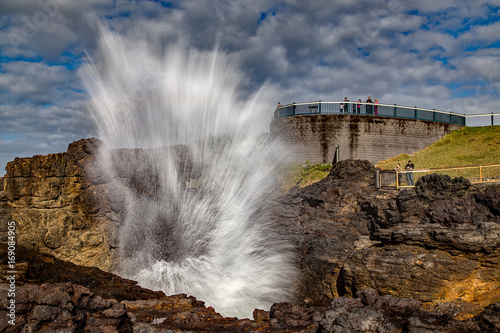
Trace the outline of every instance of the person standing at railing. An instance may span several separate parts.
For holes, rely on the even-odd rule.
[[[343,113],[348,113],[348,102],[349,102],[347,98],[346,96],[343,101],[347,103],[340,103],[340,112]]]
[[[361,104],[357,104],[356,109],[357,107],[357,114],[360,114],[361,108]],[[362,102],[361,99],[358,99],[358,103],[361,103]],[[353,111],[354,113],[354,110]]]
[[[281,104],[279,101],[278,104],[274,112],[274,117],[277,118],[275,117],[279,117],[281,116],[281,112],[282,111],[278,110],[281,106]]]
[[[406,173],[407,185],[410,186],[414,186],[414,184],[413,173],[410,171],[414,170],[415,167],[413,163],[412,163],[410,159],[405,167]]]
[[[370,95],[366,101],[367,105],[366,106],[366,112],[367,114],[371,114],[373,113],[372,109],[372,105],[369,104],[373,103]]]
[[[402,172],[401,166],[398,162],[395,169],[396,173],[397,179],[397,181],[398,186],[401,186],[402,180],[402,175],[401,170]]]
[[[375,115],[378,115],[378,99],[375,99],[375,103],[374,110]]]

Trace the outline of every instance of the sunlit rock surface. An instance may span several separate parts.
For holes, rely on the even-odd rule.
[[[288,195],[276,199],[272,205],[272,219],[279,226],[280,234],[294,244],[301,273],[297,286],[296,304],[292,306],[290,317],[298,310],[301,317],[316,318],[315,311],[325,311],[340,296],[354,297],[362,290],[373,289],[382,297],[409,298],[422,303],[422,308],[449,318],[485,326],[484,319],[492,322],[500,301],[500,256],[498,250],[500,239],[500,185],[471,185],[465,179],[431,175],[419,180],[415,188],[399,191],[377,191],[373,185],[373,165],[363,161],[343,161],[337,164],[326,179],[303,189],[293,188]],[[106,178],[96,171],[93,157],[100,142],[90,139],[71,144],[67,153],[16,160],[8,165],[8,172],[2,180],[5,191],[0,191],[0,213],[2,238],[6,239],[7,221],[16,220],[18,243],[40,253],[47,253],[79,265],[94,266],[109,271],[119,263],[118,231],[123,210],[120,200],[111,201],[105,193],[112,191]],[[86,286],[98,295],[93,286],[76,279],[76,275],[43,274],[46,264],[40,264],[25,282],[58,284],[65,282]],[[147,194],[154,185],[154,176],[146,170],[127,170],[124,164],[122,176],[134,184],[136,190]],[[178,163],[185,163],[186,186],[195,186],[201,167],[190,164],[187,151],[177,146]],[[131,154],[140,159],[140,150],[121,150],[115,155],[125,161]],[[297,319],[296,324],[302,327],[320,325],[321,321]],[[270,322],[278,325],[280,313],[272,310]],[[20,254],[20,271],[28,255]],[[264,313],[257,322],[267,323]],[[102,298],[121,298],[103,294]],[[109,279],[112,287],[115,280]]]

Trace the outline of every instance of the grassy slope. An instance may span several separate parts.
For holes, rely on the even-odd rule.
[[[397,163],[400,163],[403,169],[409,159],[415,164],[416,169],[473,165],[496,164],[500,164],[500,126],[489,126],[487,127],[466,127],[452,132],[428,147],[411,155],[401,154],[390,159],[379,162],[376,166],[382,169],[394,169]]]
[[[311,164],[308,159],[304,164],[290,163],[285,163],[281,165],[278,172],[280,180],[281,188],[284,193],[288,192],[289,189],[294,186],[304,187],[312,184],[326,177],[328,174],[332,166],[331,164],[324,164],[320,163],[316,164]]]

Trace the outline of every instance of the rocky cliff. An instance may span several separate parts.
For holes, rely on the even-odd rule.
[[[466,179],[434,175],[421,177],[414,188],[400,191],[376,191],[373,180],[374,168],[368,161],[345,160],[335,165],[326,179],[303,189],[295,188],[273,202],[271,215],[282,236],[295,245],[301,276],[297,284],[296,303],[275,304],[268,314],[257,312],[257,316],[267,323],[263,326],[234,321],[235,331],[270,330],[320,330],[332,332],[349,331],[371,332],[416,331],[440,327],[441,332],[481,331],[481,327],[499,328],[498,316],[500,297],[500,257],[498,247],[500,240],[500,185],[471,185]],[[146,296],[154,303],[127,303],[141,300],[97,290],[95,286],[109,280],[112,291],[118,278],[110,275],[91,284],[94,272],[89,276],[80,269],[76,275],[45,275],[41,272],[67,271],[69,266],[49,269],[46,262],[61,260],[80,265],[97,267],[106,271],[116,271],[121,257],[118,233],[123,216],[123,199],[116,195],[118,191],[98,167],[96,155],[101,143],[93,138],[72,143],[66,153],[15,160],[7,165],[7,174],[0,181],[0,238],[7,239],[7,221],[15,221],[17,242],[28,251],[20,258],[37,268],[26,274],[24,285],[26,296],[34,293],[35,284],[51,283],[45,290],[47,294],[64,294],[76,308],[115,298],[121,305],[111,303],[86,310],[94,323],[110,320],[117,330],[125,331],[143,325],[132,322],[137,318],[149,324],[157,318],[181,318],[159,312],[158,294]],[[129,170],[126,161],[130,158],[145,158],[142,149],[114,151],[113,158],[123,162],[116,175],[145,195],[154,196],[156,174],[152,170]],[[25,318],[41,318],[41,323],[67,318],[78,327],[79,312],[52,303],[64,313],[64,317],[43,316],[45,303],[37,298],[27,298]],[[186,173],[186,183],[198,176],[185,147],[169,147]],[[201,308],[181,315],[190,318],[216,318],[214,312],[206,313]],[[79,304],[82,298],[73,296],[94,293],[103,299]],[[29,263],[26,258],[44,254],[54,255],[55,259],[40,259],[38,264]],[[352,318],[364,318],[358,328],[353,327]],[[175,302],[200,304],[181,296]],[[135,315],[133,310],[141,307],[150,308],[140,315]],[[130,282],[124,286],[115,288],[130,291],[134,283]]]
[[[0,241],[5,241],[8,221],[16,221],[16,236],[19,244],[39,252],[53,255],[57,258],[81,265],[97,267],[107,271],[118,271],[121,253],[119,246],[119,232],[120,224],[123,220],[125,198],[115,182],[101,169],[97,157],[102,142],[96,139],[83,139],[69,145],[66,153],[54,154],[29,158],[18,158],[7,164],[6,171],[0,193]],[[146,167],[140,170],[133,170],[127,162],[131,159],[147,160],[147,155],[143,149],[120,149],[112,152],[111,157],[118,167],[115,171],[115,176],[128,183],[131,188],[147,196],[154,196],[158,175],[154,170]],[[187,176],[191,174],[191,164],[186,162],[189,158],[187,150],[183,145],[162,149],[169,154],[173,154]]]
[[[70,144],[66,153],[28,158],[18,158],[7,164],[3,190],[0,194],[0,238],[6,239],[7,221],[16,221],[17,243],[44,253],[50,253],[61,259],[84,265],[99,267],[105,269],[112,269],[117,248],[116,225],[121,218],[110,209],[106,194],[105,181],[96,168],[96,161],[94,157],[100,144],[98,140],[90,139]]]
[[[8,284],[0,284],[0,332],[194,332],[368,332],[388,333],[397,332],[447,332],[451,333],[472,332],[500,332],[500,304],[489,305],[483,312],[471,319],[459,321],[444,311],[428,311],[422,308],[422,303],[412,299],[398,299],[392,296],[379,296],[375,290],[357,291],[355,298],[345,297],[336,298],[326,307],[305,306],[294,303],[276,303],[268,310],[255,310],[252,319],[225,318],[199,300],[183,294],[171,296],[141,288],[134,282],[97,269],[75,265],[19,246],[16,250],[19,259],[16,265],[17,273],[15,301],[16,305],[14,326],[8,322]],[[6,257],[6,243],[1,243],[0,248],[0,257]],[[0,275],[4,276],[9,269],[4,264],[0,268]]]
[[[418,181],[415,188],[398,191],[377,191],[373,186],[374,167],[368,162],[348,160],[335,165],[328,177],[317,183],[303,189],[295,188],[275,205],[274,219],[281,227],[283,233],[293,240],[299,254],[302,280],[299,285],[305,304],[326,305],[337,296],[355,296],[358,290],[373,289],[383,295],[411,298],[421,301],[427,309],[438,309],[444,306],[458,318],[469,318],[483,310],[487,305],[500,301],[499,267],[500,221],[500,185],[471,185],[467,179],[437,175],[427,175]]]

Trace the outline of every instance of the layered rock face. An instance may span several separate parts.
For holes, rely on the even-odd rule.
[[[116,226],[120,219],[118,215],[111,210],[106,196],[105,179],[98,170],[94,157],[100,145],[99,140],[89,139],[70,144],[66,153],[15,159],[16,160],[7,164],[3,190],[0,195],[0,209],[3,213],[0,217],[0,235],[5,239],[8,221],[16,221],[17,243],[44,253],[50,253],[61,259],[84,265],[100,267],[104,269],[112,269],[116,255],[115,251],[117,247]]]
[[[122,254],[119,247],[120,239],[120,225],[124,218],[126,197],[118,184],[101,168],[97,156],[103,142],[96,139],[83,139],[69,145],[66,153],[37,156],[30,158],[17,158],[6,166],[7,173],[2,180],[3,186],[0,190],[0,241],[5,241],[7,233],[7,222],[16,221],[16,237],[19,244],[42,253],[52,254],[57,258],[81,265],[97,267],[107,271],[117,271]],[[147,160],[147,153],[142,149],[122,149],[113,151],[110,156],[116,167],[113,176],[129,187],[145,196],[154,197],[159,173],[144,163],[144,168],[139,170],[130,168],[129,159]],[[161,148],[163,154],[174,154],[179,167],[189,178],[193,170],[187,148],[183,146]]]
[[[7,332],[257,332],[375,332],[379,333],[406,332],[448,332],[452,333],[469,332],[500,332],[500,304],[489,305],[482,313],[471,319],[460,321],[441,311],[430,312],[422,308],[421,302],[411,299],[397,299],[392,296],[379,296],[375,290],[358,291],[354,298],[338,297],[327,307],[302,306],[294,303],[276,303],[268,310],[255,310],[253,320],[221,317],[213,308],[205,307],[203,302],[184,294],[171,296],[141,288],[133,282],[95,268],[79,266],[19,246],[16,250],[19,260],[16,265],[17,272],[15,321],[11,324],[7,316],[8,284],[0,284],[0,332]],[[5,243],[0,243],[0,257],[6,257]],[[10,269],[6,266],[0,266],[0,274],[4,275]]]
[[[500,302],[500,253],[498,249],[500,242],[500,185],[471,185],[467,179],[437,175],[428,175],[420,179],[415,188],[401,191],[376,191],[373,185],[373,166],[367,162],[350,160],[341,162],[335,166],[327,178],[306,188],[294,190],[275,205],[274,218],[296,245],[303,277],[299,285],[306,304],[327,305],[335,296],[354,296],[359,290],[374,289],[383,295],[412,298],[424,302],[424,307],[438,309],[444,306],[458,318],[470,317],[482,311],[488,304]]]
[[[346,160],[335,165],[327,178],[304,189],[295,188],[273,202],[271,215],[282,236],[294,244],[301,273],[297,286],[296,303],[285,303],[274,305],[269,314],[257,311],[255,322],[234,322],[234,331],[281,330],[346,332],[353,331],[365,332],[422,331],[438,328],[443,332],[494,331],[500,325],[497,321],[500,301],[500,185],[472,185],[465,179],[434,175],[423,176],[413,189],[398,191],[377,191],[374,186],[374,167],[367,161]],[[78,332],[78,314],[68,305],[43,303],[32,286],[49,283],[43,290],[47,295],[60,294],[77,308],[88,308],[85,316],[97,326],[104,322],[120,331],[151,324],[155,318],[172,318],[157,324],[166,329],[174,320],[184,320],[171,313],[158,313],[162,301],[173,308],[189,303],[197,306],[182,315],[195,322],[210,318],[224,321],[220,315],[198,308],[199,302],[182,296],[173,300],[157,301],[165,295],[148,294],[142,298],[119,295],[133,293],[134,282],[119,286],[118,278],[110,275],[91,283],[96,271],[87,267],[87,275],[79,267],[73,276],[53,273],[71,271],[73,266],[47,267],[59,259],[79,265],[98,267],[107,271],[117,271],[120,260],[119,232],[125,209],[120,190],[100,169],[96,157],[101,144],[97,139],[73,142],[66,153],[15,160],[7,165],[7,175],[0,182],[0,238],[6,240],[8,221],[15,221],[18,244],[38,253],[52,254],[56,259],[40,259],[31,263],[26,259],[37,255],[27,252],[18,254],[26,262],[25,281],[19,295],[27,295],[25,317],[42,326],[53,321],[69,320]],[[118,167],[115,175],[143,195],[154,197],[158,176],[154,169],[131,170],[126,161],[131,158],[142,159],[147,157],[141,149],[114,151],[112,157]],[[185,170],[186,184],[199,177],[200,171],[193,167],[187,148],[179,146],[167,149],[177,157],[180,169]],[[108,280],[110,291],[95,289]],[[56,315],[41,306],[49,305],[58,308]],[[362,327],[354,327],[353,320],[361,318]],[[122,305],[102,301],[113,298]],[[134,314],[137,308],[146,309],[140,314]],[[193,330],[204,330],[197,326],[188,326]]]

